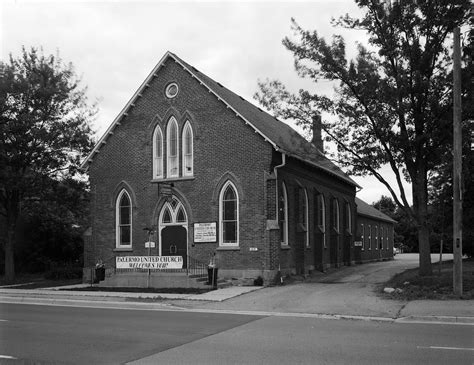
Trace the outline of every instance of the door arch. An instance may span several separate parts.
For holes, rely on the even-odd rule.
[[[187,246],[188,224],[187,214],[183,205],[177,197],[173,195],[171,199],[164,204],[159,215],[159,233],[160,237],[159,248],[159,256],[182,256],[183,260],[183,268],[187,268],[187,256],[188,250]]]

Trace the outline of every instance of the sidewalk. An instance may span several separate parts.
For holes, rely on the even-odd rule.
[[[53,288],[29,290],[0,288],[0,302],[18,303],[92,306],[121,307],[147,309],[185,310],[207,312],[228,312],[262,315],[297,316],[309,316],[327,318],[349,318],[353,319],[397,322],[444,323],[474,325],[474,300],[432,300],[400,301],[384,299],[375,293],[375,288],[385,282],[395,274],[417,265],[417,261],[408,255],[398,255],[396,260],[388,262],[379,262],[341,268],[318,274],[303,282],[271,287],[234,286],[199,294],[130,293],[60,290]]]

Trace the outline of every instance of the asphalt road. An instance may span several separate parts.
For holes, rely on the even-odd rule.
[[[0,304],[0,363],[8,362],[13,364],[24,362],[32,364],[119,364],[137,359],[215,334],[260,318],[262,317],[227,314],[199,313],[163,311],[125,310],[13,304]],[[7,360],[10,356],[18,360]]]
[[[474,326],[378,322],[368,321],[330,320],[308,317],[276,316],[258,316],[215,313],[199,313],[187,311],[103,309],[15,304],[0,304],[0,363],[53,364],[117,364],[130,362],[135,365],[140,364],[422,364],[472,364],[474,359]]]

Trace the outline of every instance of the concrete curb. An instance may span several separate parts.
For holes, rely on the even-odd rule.
[[[341,314],[306,313],[284,312],[258,311],[224,310],[216,309],[185,308],[166,303],[129,301],[91,300],[77,298],[72,299],[64,298],[32,297],[24,296],[1,296],[0,303],[39,305],[62,306],[82,307],[104,309],[150,310],[169,311],[181,311],[197,313],[232,314],[265,317],[273,316],[278,317],[313,318],[332,320],[349,320],[379,322],[385,322],[401,324],[433,324],[456,325],[463,325],[474,326],[474,317],[434,316],[410,316],[397,318],[374,316],[366,316]]]

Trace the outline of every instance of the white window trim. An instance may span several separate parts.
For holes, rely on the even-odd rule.
[[[133,239],[133,219],[132,221],[133,216],[132,212],[133,208],[132,201],[130,194],[124,189],[123,188],[117,197],[115,206],[116,212],[116,222],[115,226],[116,230],[116,248],[131,248],[133,243],[132,241]],[[124,194],[126,194],[129,200],[130,204],[130,218],[129,216],[130,224],[130,244],[128,245],[122,245],[120,239],[121,239],[120,234],[120,202]]]
[[[352,234],[352,209],[350,203],[347,202],[346,205],[347,224],[347,226],[346,228],[348,233],[351,234]]]
[[[288,198],[286,186],[284,182],[282,182],[282,192],[284,203],[284,212],[285,218],[283,226],[283,231],[284,229],[283,236],[283,240],[281,243],[282,246],[287,246],[289,245],[288,238]],[[280,222],[280,216],[279,218],[278,216],[279,220]]]
[[[379,247],[377,246],[379,246],[378,237],[378,227],[379,226],[375,225],[375,248],[377,251]]]
[[[305,204],[304,219],[304,226],[306,231],[305,234],[305,238],[306,242],[305,244],[306,248],[309,248],[310,247],[310,243],[309,236],[310,238],[309,231],[309,203],[307,191],[306,189],[303,189],[304,193]]]
[[[372,236],[371,225],[368,225],[368,230],[369,232],[368,237],[368,241],[369,245],[368,250],[371,250],[372,248]]]
[[[171,117],[168,122],[166,134],[167,150],[167,178],[178,177],[179,177],[179,131],[178,124],[175,118]],[[170,151],[171,147],[170,138],[170,130],[172,125],[176,125],[176,164],[177,164],[176,168],[176,172],[175,174],[171,174],[171,162]]]
[[[318,199],[317,197],[318,205],[317,209],[318,213],[318,226],[322,234],[323,243],[323,247],[327,249],[326,236],[326,214],[325,203],[325,199],[323,194],[318,194]],[[321,215],[322,225],[319,225],[319,215]],[[322,208],[320,211],[320,203]]]
[[[221,189],[219,196],[219,247],[239,247],[240,232],[239,227],[240,220],[239,217],[240,212],[239,205],[240,199],[238,193],[238,191],[233,183],[230,180],[225,183]],[[236,214],[236,224],[237,242],[227,243],[223,243],[223,197],[224,193],[229,185],[232,187],[236,196],[236,207],[237,205]]]
[[[190,122],[186,120],[186,122],[183,129],[182,136],[182,175],[185,176],[193,176],[194,168],[194,135],[192,127]],[[191,137],[191,170],[189,171],[186,170],[186,153],[185,155],[186,140],[185,135],[188,130],[190,131]]]
[[[164,157],[163,154],[163,147],[164,143],[163,134],[159,125],[157,125],[153,134],[153,178],[163,178],[163,164]],[[158,158],[157,154],[156,141],[158,134],[161,136],[161,158]],[[161,174],[158,174],[157,171],[159,161],[161,161]]]
[[[362,243],[361,250],[364,251],[365,249],[365,227],[363,223],[361,223],[361,239]]]
[[[337,198],[334,198],[333,201],[333,206],[334,212],[332,213],[336,215],[333,217],[334,221],[333,223],[336,225],[333,225],[334,230],[338,233],[340,233],[340,217],[339,202]]]

